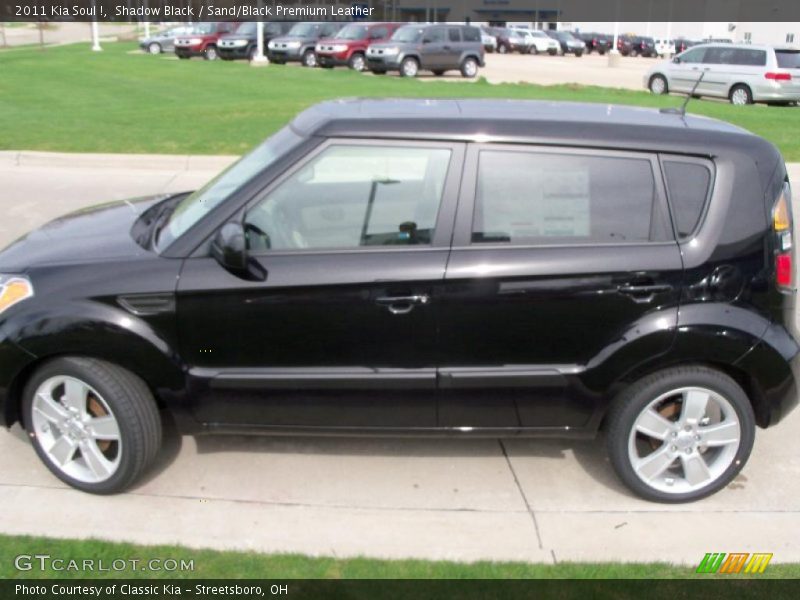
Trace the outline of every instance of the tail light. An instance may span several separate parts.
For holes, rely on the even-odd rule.
[[[776,238],[775,263],[776,283],[779,289],[787,291],[793,290],[794,278],[794,258],[793,241],[792,220],[789,188],[787,184],[773,207],[772,216],[772,226]]]
[[[765,72],[765,78],[770,80],[779,81],[792,81],[792,76],[790,73],[782,72]]]

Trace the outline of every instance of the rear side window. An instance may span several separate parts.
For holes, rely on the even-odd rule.
[[[711,171],[707,166],[697,163],[666,160],[664,164],[669,200],[679,237],[688,237],[694,232],[701,218],[709,193],[711,181]]]
[[[480,32],[477,28],[473,27],[467,27],[462,30],[463,38],[465,42],[481,42],[481,37]]]
[[[745,66],[766,66],[766,51],[760,50],[738,48],[734,50],[733,57],[733,64]]]
[[[454,42],[461,42],[461,36],[460,29],[456,28],[449,28],[448,33],[449,41]]]
[[[472,243],[507,243],[525,245],[615,243],[639,243],[671,239],[667,219],[659,201],[651,160],[643,158],[572,154],[554,154],[492,150],[480,152],[472,237]]]
[[[800,69],[800,51],[796,50],[775,50],[778,67],[786,69]]]

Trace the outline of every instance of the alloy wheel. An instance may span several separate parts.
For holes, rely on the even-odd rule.
[[[149,54],[153,55],[157,55],[161,53],[161,47],[158,43],[154,42],[150,44],[149,43],[148,50]]]
[[[733,462],[741,444],[742,428],[736,411],[730,401],[717,392],[702,387],[684,387],[662,394],[644,407],[635,420],[628,439],[628,457],[635,473],[649,487],[666,494],[685,494],[703,489],[711,485],[725,473]]]
[[[650,89],[653,94],[660,95],[665,93],[666,89],[666,84],[664,78],[657,76],[653,77],[650,83]]]
[[[731,103],[735,105],[745,105],[749,104],[749,97],[748,93],[745,89],[741,87],[734,90],[731,94]]]
[[[364,57],[360,54],[355,54],[351,59],[351,68],[356,71],[360,72],[365,70],[366,65]]]
[[[117,419],[103,398],[93,387],[77,378],[65,376],[55,376],[44,381],[37,389],[33,398],[32,413],[33,431],[47,459],[58,469],[68,476],[85,483],[97,483],[109,479],[118,469],[122,453],[121,433]]]

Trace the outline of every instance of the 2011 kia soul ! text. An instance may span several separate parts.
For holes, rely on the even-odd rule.
[[[480,100],[347,100],[315,105],[202,189],[193,193],[105,205],[68,215],[32,232],[0,253],[0,413],[6,426],[21,421],[44,464],[64,482],[88,492],[107,493],[124,490],[150,465],[159,449],[164,411],[187,433],[229,432],[375,434],[445,434],[461,436],[593,436],[603,428],[611,461],[623,482],[643,498],[670,503],[698,499],[722,488],[745,466],[757,428],[779,422],[797,403],[798,346],[794,320],[794,255],[790,190],[784,162],[773,144],[726,123],[676,113],[616,106]]]

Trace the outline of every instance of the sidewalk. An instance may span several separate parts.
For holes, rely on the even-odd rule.
[[[750,463],[731,486],[707,500],[687,505],[658,505],[633,498],[616,478],[605,456],[603,440],[580,442],[540,440],[378,439],[336,438],[181,437],[168,435],[156,469],[134,489],[124,495],[101,497],[76,492],[63,485],[40,464],[19,426],[0,434],[0,532],[82,538],[90,537],[146,543],[178,543],[194,547],[235,548],[316,555],[471,560],[574,561],[667,561],[697,565],[706,552],[773,552],[775,562],[800,561],[800,410],[775,428],[758,432]],[[0,247],[27,230],[70,210],[106,200],[198,187],[231,161],[231,157],[117,156],[0,152]],[[800,181],[800,163],[791,166],[793,180]]]

